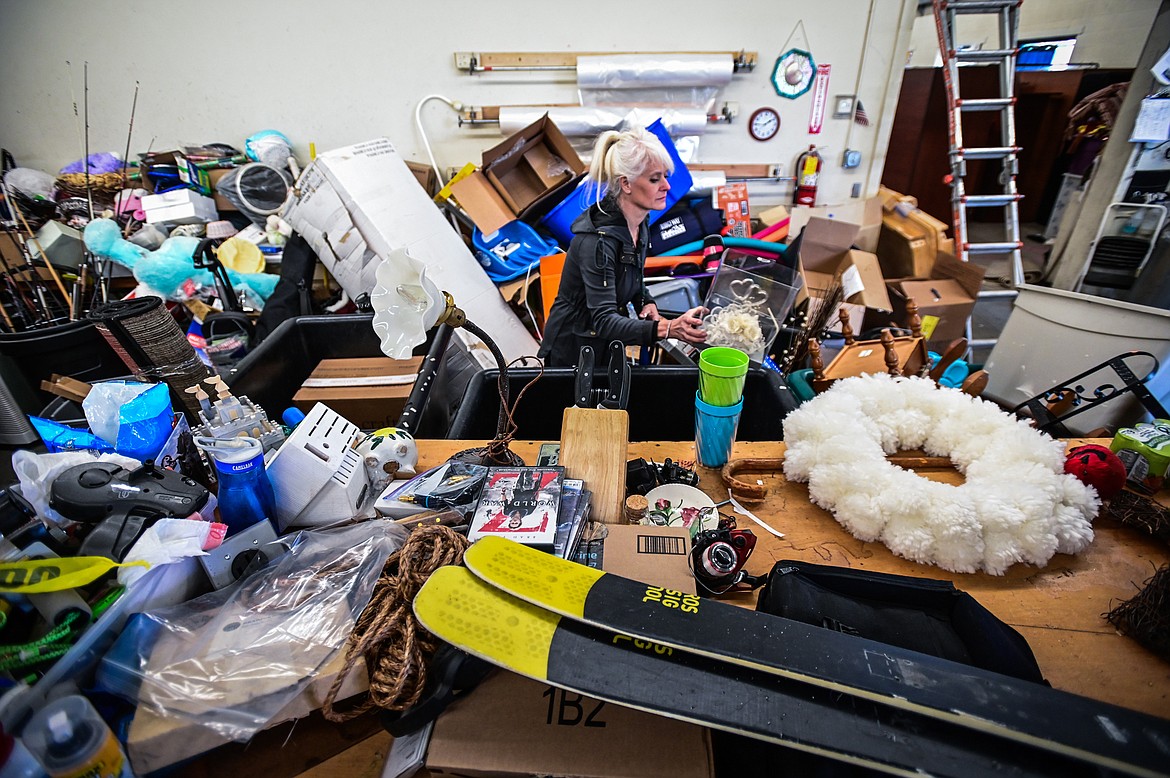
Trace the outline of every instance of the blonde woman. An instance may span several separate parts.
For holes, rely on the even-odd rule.
[[[569,247],[556,299],[551,309],[539,355],[549,367],[576,366],[581,346],[590,345],[600,353],[615,339],[629,345],[651,346],[660,339],[673,338],[700,344],[706,336],[699,317],[707,311],[699,306],[672,320],[662,318],[645,285],[643,271],[647,251],[649,211],[664,209],[670,186],[666,178],[673,170],[673,162],[657,136],[641,128],[621,132],[606,131],[597,138],[588,176],[600,196],[572,225],[574,236]]]

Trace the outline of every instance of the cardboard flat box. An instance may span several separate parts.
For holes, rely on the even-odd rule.
[[[946,252],[935,256],[929,277],[896,279],[887,282],[887,286],[893,310],[891,315],[881,318],[867,313],[865,328],[887,326],[891,320],[899,326],[907,326],[906,301],[912,298],[918,306],[918,314],[922,320],[923,332],[931,349],[938,351],[954,339],[966,336],[966,322],[972,311],[986,270],[976,263],[962,262]]]
[[[361,429],[378,429],[396,424],[409,396],[422,361],[422,357],[415,357],[405,360],[396,360],[385,357],[368,358],[322,359],[293,398],[293,405],[307,412],[319,401]]]
[[[891,311],[891,304],[876,254],[851,248],[860,230],[859,225],[839,220],[814,217],[809,220],[801,234],[798,257],[805,287],[797,297],[798,303],[807,297],[822,298],[836,280],[842,285],[844,303],[880,311]]]
[[[426,265],[427,275],[439,288],[451,294],[470,319],[490,333],[508,361],[536,352],[538,344],[503,299],[462,238],[418,184],[418,180],[387,138],[379,138],[322,153],[303,170],[294,193],[284,210],[284,219],[306,239],[326,268],[352,299],[372,291],[377,284],[376,271],[386,257],[399,247]],[[495,365],[488,349],[472,346],[479,341],[462,327],[454,335],[483,366]]]
[[[713,761],[709,733],[702,727],[603,702],[500,670],[483,681],[475,690],[457,700],[435,722],[425,763],[430,774],[487,778],[552,775],[567,778],[708,778],[713,775]]]
[[[152,224],[162,222],[177,224],[191,224],[208,222],[216,220],[218,216],[213,199],[192,190],[184,188],[142,197],[142,206],[146,214],[146,222]]]
[[[509,222],[522,217],[561,196],[574,186],[586,168],[569,142],[550,118],[546,115],[483,154],[481,169],[452,184],[451,190],[455,198],[483,234],[490,235]]]

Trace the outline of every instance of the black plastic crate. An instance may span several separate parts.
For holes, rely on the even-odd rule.
[[[628,409],[630,418],[629,441],[690,440],[694,437],[694,401],[698,386],[698,367],[676,366],[632,366]],[[563,410],[574,404],[575,370],[571,368],[547,369],[520,401],[514,417],[518,428],[515,437],[520,440],[556,441],[560,439]],[[748,372],[744,389],[744,405],[736,439],[746,441],[782,440],[784,417],[799,404],[781,375],[771,370],[756,367]],[[496,370],[485,370],[473,377],[447,434],[450,439],[489,439],[494,437],[499,406]],[[508,370],[510,394],[514,403],[522,388],[540,372],[532,367]]]

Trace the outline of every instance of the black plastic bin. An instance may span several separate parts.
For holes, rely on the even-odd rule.
[[[10,333],[0,333],[0,357],[11,369],[2,370],[13,394],[27,413],[38,413],[55,395],[40,390],[41,381],[48,379],[55,373],[91,383],[99,380],[126,375],[128,368],[90,320],[80,320],[46,328]]]
[[[630,419],[629,439],[633,441],[690,440],[694,437],[694,402],[698,384],[698,367],[676,366],[632,366],[628,408]],[[563,409],[574,404],[575,369],[571,368],[547,369],[520,401],[514,417],[518,428],[515,437],[520,440],[556,441],[560,439]],[[784,417],[799,404],[781,375],[769,369],[755,368],[748,371],[744,389],[744,405],[736,439],[745,441],[782,440]],[[496,370],[485,370],[473,377],[447,434],[448,439],[491,439],[495,434],[499,402]],[[523,387],[539,373],[534,367],[508,370],[510,394],[514,401]]]
[[[234,394],[247,396],[266,411],[270,418],[278,420],[285,409],[291,406],[293,397],[322,359],[383,357],[379,340],[372,326],[372,314],[298,316],[284,321],[233,369],[224,378]],[[471,376],[479,367],[468,360],[453,342],[447,351],[428,402],[416,431],[416,437],[443,438],[457,405]],[[432,328],[425,343],[415,348],[413,354],[420,357],[426,354],[435,332]]]

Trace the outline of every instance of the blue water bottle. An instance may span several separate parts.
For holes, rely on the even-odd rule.
[[[232,535],[261,521],[268,520],[275,522],[275,495],[264,466],[263,447],[259,440],[249,437],[223,439],[208,437],[196,437],[195,442],[214,462],[219,484],[217,496],[221,520],[228,528],[227,535]]]

